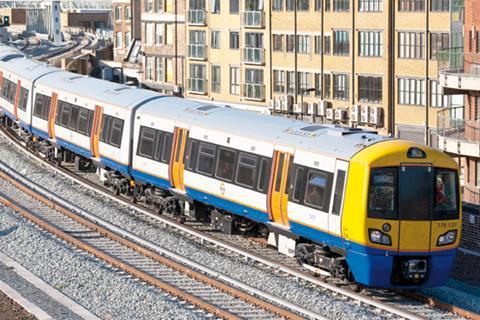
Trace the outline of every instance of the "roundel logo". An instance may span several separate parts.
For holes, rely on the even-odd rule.
[[[225,187],[224,183],[221,183],[220,187],[220,191],[223,196],[225,193]]]

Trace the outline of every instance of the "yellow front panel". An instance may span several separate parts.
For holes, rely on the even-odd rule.
[[[406,221],[404,220],[400,222],[400,251],[428,252],[430,249],[430,221]]]
[[[368,243],[369,246],[381,249],[398,250],[399,246],[399,221],[395,220],[389,220],[377,219],[367,218],[365,234],[365,243]],[[391,227],[391,231],[385,233],[391,237],[392,245],[390,246],[386,246],[379,244],[375,244],[370,242],[368,234],[368,229],[374,229],[382,231],[382,226],[387,222]]]

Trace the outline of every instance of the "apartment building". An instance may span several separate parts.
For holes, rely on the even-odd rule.
[[[112,16],[114,52],[114,60],[118,62],[122,62],[126,56],[129,49],[131,45],[133,37],[132,34],[132,9],[130,0],[112,0]]]
[[[428,143],[436,127],[436,111],[451,105],[452,96],[442,96],[437,79],[437,51],[449,47],[452,25],[450,0],[236,0],[190,0],[187,5],[186,37],[187,47],[185,68],[187,81],[185,95],[194,98],[274,108],[289,112],[316,113],[319,121],[374,127],[383,133]]]
[[[179,95],[183,94],[184,89],[185,39],[185,15],[184,15],[186,4],[184,0],[141,0],[141,28],[142,40],[141,44],[144,57],[143,62],[143,85],[160,92]]]
[[[445,94],[460,94],[465,95],[465,106],[443,110],[438,116],[438,128],[439,136],[438,147],[453,155],[458,157],[463,166],[464,174],[464,188],[463,193],[465,202],[480,206],[480,15],[480,2],[476,0],[465,0],[464,17],[464,45],[460,47],[452,47],[443,51],[439,66],[439,80]]]

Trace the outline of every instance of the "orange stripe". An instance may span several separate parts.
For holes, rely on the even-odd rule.
[[[18,108],[20,93],[21,85],[21,81],[19,80],[18,79],[17,84],[15,97],[14,104],[14,114],[16,119],[18,120]]]
[[[103,107],[96,105],[95,108],[94,118],[91,133],[91,150],[92,156],[96,158],[97,157],[99,156],[99,137],[101,124],[103,113]]]
[[[57,93],[53,92],[52,94],[50,108],[49,116],[48,125],[49,134],[50,138],[55,139],[55,133],[54,129],[56,112],[57,107],[58,95]]]

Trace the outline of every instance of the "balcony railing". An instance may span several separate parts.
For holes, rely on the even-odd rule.
[[[264,28],[264,12],[262,11],[246,11],[242,13],[242,19],[243,25],[244,27],[257,28]]]
[[[206,25],[207,23],[206,15],[206,11],[204,10],[189,10],[188,13],[188,23],[192,25]]]
[[[188,57],[191,59],[202,60],[206,60],[207,56],[206,57],[207,46],[203,44],[189,44],[188,47]]]
[[[265,62],[265,48],[247,47],[243,49],[243,55],[242,59],[244,63],[255,64],[264,64]]]
[[[452,74],[461,74],[467,76],[480,77],[480,53],[464,53],[462,48],[451,48],[449,49],[440,51],[437,53],[438,63],[438,70],[443,73]]]
[[[243,90],[242,94],[246,99],[262,101],[265,100],[265,85],[261,84],[247,83],[243,85]]]
[[[202,78],[189,78],[188,81],[188,91],[194,93],[201,94],[205,94],[208,92],[206,91],[207,85],[207,80]]]
[[[467,120],[463,119],[464,111],[464,107],[457,107],[455,108],[450,108],[439,111],[437,115],[437,127],[438,135],[444,138],[453,139],[459,142],[463,142],[471,144],[480,145],[480,120]]]

